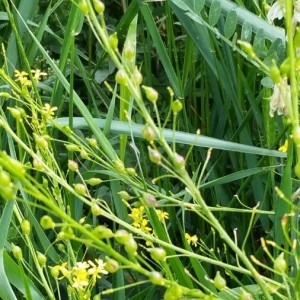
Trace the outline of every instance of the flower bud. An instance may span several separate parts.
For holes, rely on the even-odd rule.
[[[239,40],[238,43],[241,46],[242,50],[252,58],[256,57],[255,56],[255,53],[253,47],[250,43],[243,41]]]
[[[119,270],[119,263],[115,260],[108,257],[106,257],[105,260],[105,270],[110,273],[114,273]]]
[[[7,172],[2,169],[0,169],[0,186],[4,186],[3,187],[7,186],[11,184],[11,180],[10,176]]]
[[[78,145],[74,144],[65,144],[65,148],[66,146],[67,151],[71,152],[80,151],[80,149]]]
[[[158,97],[158,93],[154,88],[145,86],[143,84],[142,88],[144,89],[146,97],[151,103],[155,103],[157,101]]]
[[[8,200],[14,200],[16,195],[15,191],[14,190],[14,186],[11,182],[8,186],[0,187],[0,194],[3,199]]]
[[[128,192],[123,190],[123,191],[118,192],[119,196],[120,194],[121,199],[127,202],[129,200],[133,198],[129,195],[129,194]]]
[[[116,241],[120,244],[124,244],[127,243],[130,238],[130,236],[129,232],[123,229],[120,229],[116,231],[114,236]]]
[[[111,34],[108,38],[108,40],[109,44],[113,51],[118,51],[118,39],[116,31],[115,33]]]
[[[88,141],[90,146],[96,148],[98,145],[96,139],[92,138],[87,138],[87,142]]]
[[[287,263],[284,257],[284,253],[283,252],[275,259],[273,267],[276,272],[285,273],[287,269]]]
[[[44,268],[46,266],[47,258],[45,255],[37,251],[37,259],[40,266],[40,267]]]
[[[127,85],[128,79],[128,77],[125,70],[123,69],[119,69],[121,70],[118,70],[115,76],[115,79],[118,84],[123,85]]]
[[[32,164],[33,162],[33,167],[38,171],[44,171],[44,165],[41,159],[37,157],[34,158]]]
[[[58,279],[60,273],[58,269],[53,267],[48,267],[50,268],[50,272],[51,276],[55,279]]]
[[[44,215],[40,220],[40,224],[42,228],[46,230],[47,229],[54,229],[55,227],[55,223],[51,217],[47,215]]]
[[[74,188],[75,192],[79,194],[80,195],[85,196],[86,194],[86,188],[84,184],[80,183],[76,183],[75,185],[74,183]]]
[[[281,80],[281,74],[279,69],[275,61],[276,60],[272,60],[272,65],[269,70],[269,75],[271,79],[272,79],[275,84],[279,84]]]
[[[173,159],[174,165],[177,168],[184,168],[185,166],[185,161],[184,157],[176,153],[175,154]]]
[[[105,7],[102,1],[98,0],[93,0],[93,4],[96,12],[100,14],[103,14],[104,13]]]
[[[136,66],[132,73],[131,77],[135,86],[139,86],[142,82],[143,81],[143,77],[141,73]]]
[[[123,49],[122,55],[125,56],[123,57],[129,61],[133,60],[135,57],[136,52],[134,46],[133,48],[132,44],[126,43]]]
[[[157,206],[157,201],[155,197],[152,194],[146,193],[143,194],[143,199],[146,206],[150,207],[154,207]]]
[[[122,161],[118,159],[118,160],[115,161],[114,164],[115,169],[120,173],[126,173],[125,167],[123,162]]]
[[[131,234],[129,238],[125,243],[124,246],[126,252],[131,255],[136,255],[138,247],[137,243],[136,242],[132,236]]]
[[[96,203],[92,203],[91,207],[91,211],[94,216],[98,216],[102,214],[103,211],[102,210],[98,204]]]
[[[152,258],[157,261],[165,261],[166,255],[166,251],[162,248],[152,248],[147,250],[149,251],[149,252]]]
[[[22,121],[22,115],[20,110],[16,108],[11,107],[7,107],[7,108],[10,112],[12,116],[12,117],[18,121]]]
[[[48,142],[44,136],[36,135],[38,134],[33,133],[34,138],[36,143],[39,148],[43,149],[47,149],[48,147]]]
[[[22,249],[20,247],[13,244],[12,245],[12,252],[14,257],[19,261],[21,261],[23,258]]]
[[[171,104],[171,108],[174,114],[176,114],[180,112],[182,110],[183,106],[181,101],[177,99],[178,100],[173,101]]]
[[[149,157],[150,161],[156,164],[160,164],[161,162],[161,155],[157,150],[153,149],[150,147],[148,147]]]
[[[149,273],[149,276],[148,276],[151,283],[157,285],[162,285],[164,284],[164,280],[161,274],[162,273],[160,273],[156,271],[153,271]]]
[[[31,226],[29,221],[25,219],[24,218],[21,222],[21,226],[22,232],[24,235],[29,235],[31,231]]]
[[[77,162],[76,162],[72,160],[68,160],[68,168],[70,171],[77,172],[78,170],[78,166]]]
[[[78,7],[84,14],[88,14],[89,10],[89,8],[86,0],[80,0],[78,4]]]
[[[92,232],[95,236],[101,240],[104,239],[108,239],[114,236],[114,235],[111,230],[107,227],[103,225],[100,225],[96,227]]]
[[[146,139],[150,143],[154,141],[156,136],[154,130],[147,124],[143,127],[142,132],[142,137]]]
[[[128,168],[125,169],[127,174],[131,176],[136,176],[136,174],[137,174],[135,169],[133,168],[128,167]]]
[[[86,150],[82,149],[80,151],[80,157],[84,159],[89,159],[89,156]]]
[[[214,286],[219,290],[221,291],[222,290],[226,287],[226,281],[221,275],[219,271],[217,271],[216,275],[213,282],[214,282]]]
[[[96,178],[95,177],[85,180],[86,183],[92,186],[95,186],[101,184],[103,182],[100,178]]]

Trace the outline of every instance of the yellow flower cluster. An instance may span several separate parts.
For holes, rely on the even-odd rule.
[[[20,82],[21,86],[30,86],[32,85],[32,81],[29,79],[29,75],[27,72],[23,71],[15,70],[15,80]],[[41,77],[41,76],[45,76],[48,74],[38,69],[35,70],[31,70],[32,77],[34,82],[39,82]]]
[[[89,297],[85,298],[89,295],[89,292],[93,287],[96,283],[97,279],[101,278],[103,274],[109,274],[105,269],[105,262],[100,259],[95,259],[95,262],[90,260],[82,262],[78,262],[72,267],[68,267],[67,262],[65,262],[60,265],[56,265],[51,268],[51,274],[55,279],[60,280],[66,278],[70,284],[70,288],[76,293],[81,294],[86,294],[84,299],[89,299]]]
[[[188,244],[191,245],[191,244],[196,247],[197,246],[198,238],[196,235],[191,236],[190,234],[186,233],[185,234],[185,238]]]

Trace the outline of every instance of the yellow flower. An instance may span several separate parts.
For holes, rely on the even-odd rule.
[[[132,209],[130,214],[128,215],[133,219],[134,223],[141,224],[143,219],[144,210],[144,206],[140,206],[139,208],[134,208]]]
[[[104,269],[105,267],[105,263],[100,259],[95,259],[96,264],[90,260],[88,262],[90,266],[89,270],[88,268],[88,273],[91,277],[92,275],[92,281],[95,285],[97,278],[101,278],[101,274],[108,274],[108,272]]]
[[[196,247],[197,246],[198,238],[196,235],[191,236],[187,233],[185,233],[185,238],[188,244],[191,245],[191,244]]]
[[[288,140],[286,139],[284,144],[281,146],[280,146],[278,150],[282,152],[287,152],[288,148]]]
[[[43,72],[39,69],[35,69],[37,70],[31,70],[31,72],[33,76],[34,81],[38,82],[39,81],[41,76],[45,76],[48,74],[44,72]]]
[[[86,262],[78,262],[77,261],[76,266],[74,266],[72,270],[73,280],[72,287],[74,287],[76,289],[82,289],[89,285],[89,276],[88,271],[87,269],[91,266]]]
[[[156,211],[158,218],[160,222],[164,222],[165,220],[169,218],[169,214],[168,213],[158,209],[156,209]]]
[[[66,277],[67,278],[71,277],[70,276],[70,271],[66,268],[67,262],[63,263],[61,265],[57,265],[52,268],[58,271],[63,275],[61,276],[56,279],[60,280]]]
[[[30,80],[28,78],[28,73],[27,73],[23,71],[19,72],[21,71],[15,70],[15,73],[16,81],[19,81],[22,87],[23,86],[31,86],[32,84]]]
[[[42,110],[41,114],[43,115],[45,119],[49,120],[53,119],[54,114],[57,109],[57,107],[51,107],[49,103],[45,103],[42,109]]]

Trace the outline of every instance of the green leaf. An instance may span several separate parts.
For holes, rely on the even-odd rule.
[[[245,21],[242,26],[241,39],[241,40],[245,41],[250,42],[252,37],[252,27],[251,23],[250,23],[247,21]]]
[[[235,10],[233,10],[229,12],[226,18],[226,19],[224,27],[224,36],[229,39],[234,33],[236,29],[237,23],[237,14]]]
[[[211,4],[209,11],[209,23],[211,26],[215,26],[217,23],[220,17],[221,11],[221,5],[219,0],[214,0]]]

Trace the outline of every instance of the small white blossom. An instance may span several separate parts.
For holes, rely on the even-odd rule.
[[[287,78],[281,78],[279,83],[274,85],[273,92],[270,102],[270,108],[269,113],[271,117],[274,117],[274,112],[275,114],[276,110],[278,115],[286,114],[286,102],[291,100],[291,91],[290,86],[287,81]]]
[[[285,5],[285,1],[283,0],[278,0],[274,2],[269,11],[267,15],[267,18],[269,22],[273,22],[275,18],[276,19],[281,20],[284,16],[286,10]],[[294,2],[294,6],[293,23],[295,24],[299,22],[300,22],[300,0],[295,0]]]

